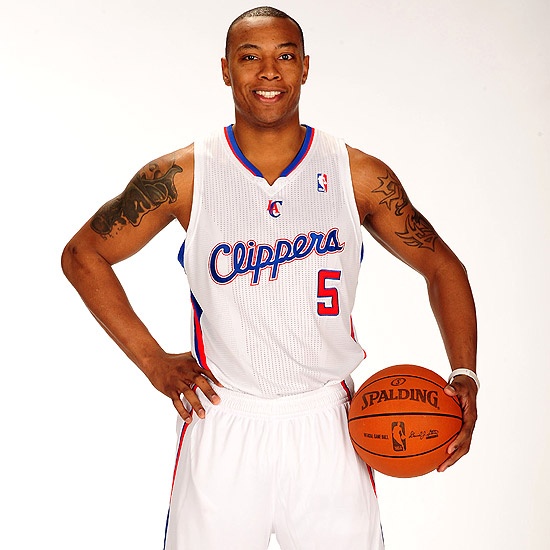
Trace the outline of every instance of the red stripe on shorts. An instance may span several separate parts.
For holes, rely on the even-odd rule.
[[[345,390],[347,394],[349,402],[350,400],[351,402],[352,396],[350,390],[347,385],[345,381],[343,380],[342,379],[341,384],[342,386]]]
[[[185,434],[190,423],[184,422],[181,432],[179,440],[174,469],[171,490],[171,497],[172,495],[177,471],[180,457],[181,450]]]
[[[375,496],[377,496],[376,488],[373,471],[371,467],[367,465],[367,467],[369,475],[371,481]]]

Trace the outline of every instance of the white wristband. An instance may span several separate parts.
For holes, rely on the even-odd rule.
[[[460,375],[464,375],[469,377],[473,379],[479,391],[480,387],[480,382],[475,372],[469,369],[460,368],[452,371],[450,375],[448,383],[452,385],[454,378]]]

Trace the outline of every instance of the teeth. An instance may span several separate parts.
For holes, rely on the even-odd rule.
[[[281,93],[282,92],[276,91],[256,91],[256,94],[266,98],[273,98]]]

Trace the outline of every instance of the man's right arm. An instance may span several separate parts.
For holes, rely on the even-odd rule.
[[[193,389],[196,384],[213,403],[219,400],[207,379],[218,385],[214,376],[200,367],[189,353],[169,354],[163,350],[134,311],[121,284],[111,266],[135,254],[176,217],[185,229],[188,223],[191,209],[193,178],[193,148],[189,147],[178,152],[161,158],[147,165],[138,172],[121,194],[105,204],[77,233],[66,246],[62,255],[62,269],[96,319],[125,353],[144,373],[155,387],[170,398],[183,419],[189,421],[190,417],[179,396],[183,394],[200,417],[204,417],[204,410]]]

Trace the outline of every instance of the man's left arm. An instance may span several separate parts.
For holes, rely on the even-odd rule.
[[[381,161],[352,148],[348,148],[355,196],[362,224],[376,240],[390,252],[424,276],[427,283],[429,299],[435,317],[437,321],[452,369],[466,369],[476,372],[477,331],[475,306],[465,267],[438,235],[426,218],[411,204],[403,187],[393,172]],[[437,470],[442,471],[453,464],[469,451],[477,414],[476,408],[477,386],[473,378],[459,374],[445,389],[446,393],[457,396],[463,409],[463,426],[461,432],[448,448],[449,457]]]

